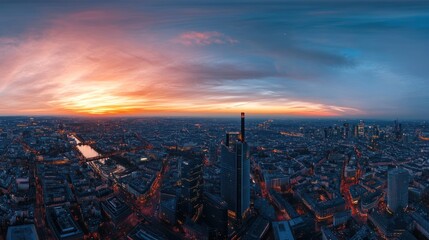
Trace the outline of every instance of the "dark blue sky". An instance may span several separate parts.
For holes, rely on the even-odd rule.
[[[284,1],[258,2],[238,1],[223,3],[216,1],[91,1],[17,1],[0,3],[0,110],[0,114],[147,114],[200,115],[205,113],[230,114],[243,110],[256,114],[308,116],[334,116],[408,119],[412,118],[427,119],[429,115],[429,3],[408,1],[314,1]]]

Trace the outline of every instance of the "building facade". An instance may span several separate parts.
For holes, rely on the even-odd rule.
[[[408,205],[408,195],[409,175],[407,171],[401,168],[396,168],[389,171],[388,174],[388,181],[387,202],[387,206],[390,211],[393,212],[397,211],[401,209],[405,209]]]
[[[181,164],[181,189],[180,202],[181,211],[186,215],[196,220],[201,214],[202,201],[203,179],[203,156],[199,154],[193,153],[188,153],[184,158]]]
[[[228,214],[240,222],[245,216],[250,206],[250,162],[248,158],[248,145],[245,140],[245,117],[243,112],[241,115],[241,132],[230,132],[226,134],[226,139],[221,148],[221,177],[222,175],[221,184],[221,197],[228,203]]]

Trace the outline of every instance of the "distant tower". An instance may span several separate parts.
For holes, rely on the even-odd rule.
[[[184,159],[181,163],[181,179],[182,187],[180,193],[180,211],[186,215],[196,220],[200,214],[202,203],[203,176],[202,172],[203,164],[203,156],[199,154],[192,153],[188,153],[184,158]]]
[[[240,138],[241,142],[245,142],[245,114],[243,111],[241,114],[241,133],[240,131],[241,135]]]
[[[397,141],[398,139],[398,141],[402,139],[403,135],[402,124],[400,124],[396,119],[394,123],[395,124],[394,129],[394,134]]]
[[[396,168],[388,172],[388,177],[387,206],[390,211],[394,212],[400,209],[405,209],[408,204],[408,195],[409,175],[407,171],[401,168]]]
[[[226,134],[226,140],[221,147],[221,169],[222,173],[221,186],[221,195],[228,205],[229,215],[234,217],[239,223],[245,217],[250,205],[250,162],[247,157],[248,153],[248,146],[245,140],[245,114],[241,112],[241,132],[230,132]]]
[[[361,138],[365,136],[365,123],[361,120],[358,125],[358,137]]]
[[[350,137],[350,127],[349,123],[344,123],[343,125],[344,129],[343,134],[343,138],[344,138],[346,139]]]

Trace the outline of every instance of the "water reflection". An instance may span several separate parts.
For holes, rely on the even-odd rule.
[[[91,147],[92,146],[86,145],[78,145],[77,147],[78,149],[82,154],[85,158],[90,158],[99,156],[100,154]],[[77,144],[79,144],[81,143],[74,135],[69,136],[75,140]]]

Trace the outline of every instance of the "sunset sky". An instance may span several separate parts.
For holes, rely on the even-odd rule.
[[[429,119],[429,3],[408,1],[367,1],[363,3],[351,1],[281,1],[263,2],[203,0],[197,1],[63,1],[59,0],[29,1],[0,1],[0,115],[169,115],[176,116],[235,115],[242,110],[250,114],[307,117],[389,118],[412,119]]]

